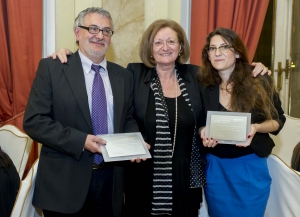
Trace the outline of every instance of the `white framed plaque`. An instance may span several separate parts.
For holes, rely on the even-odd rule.
[[[214,140],[218,140],[218,145],[219,143],[230,144],[245,144],[249,140],[247,136],[250,132],[251,118],[251,113],[234,112],[230,112],[209,111],[207,112],[206,129],[205,134],[207,138],[213,138]]]
[[[121,161],[134,159],[139,158],[151,158],[151,156],[147,147],[140,132],[136,132],[138,133],[128,133],[110,134],[96,135],[99,137],[107,141],[106,145],[100,145],[104,162]]]

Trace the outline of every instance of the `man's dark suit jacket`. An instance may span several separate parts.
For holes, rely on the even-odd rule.
[[[83,149],[87,135],[93,133],[92,125],[82,65],[78,52],[68,57],[68,62],[64,65],[58,60],[53,60],[49,58],[40,61],[36,75],[30,94],[28,103],[24,117],[24,130],[32,139],[43,144],[41,151],[35,186],[33,201],[33,205],[42,209],[65,213],[74,213],[80,210],[83,205],[87,195],[92,174],[93,156],[89,151]],[[133,132],[138,132],[138,127],[132,115],[133,110],[132,101],[132,75],[127,70],[120,66],[111,62],[107,62],[107,68],[113,94],[114,110],[114,133]],[[115,216],[119,216],[123,202],[123,168],[115,165],[114,179],[113,202],[113,208]]]

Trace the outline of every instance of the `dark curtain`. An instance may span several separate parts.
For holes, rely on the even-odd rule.
[[[206,36],[216,28],[220,27],[229,28],[237,32],[245,44],[248,50],[249,61],[252,61],[254,56],[261,32],[265,17],[269,2],[269,0],[192,0],[191,19],[191,57],[190,62],[197,65],[201,65],[201,55],[205,42]],[[270,34],[270,41],[272,36]]]
[[[42,0],[1,0],[0,7],[0,91],[0,127],[7,124],[12,124],[23,130],[22,124],[24,111],[26,106],[32,82],[34,78],[38,63],[42,56]],[[37,145],[34,145],[28,163],[27,167],[30,168],[32,164],[38,156]]]

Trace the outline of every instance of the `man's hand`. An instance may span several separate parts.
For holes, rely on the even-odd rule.
[[[85,149],[93,153],[100,153],[100,154],[102,153],[100,148],[100,144],[106,145],[106,141],[101,138],[97,137],[98,136],[91,135],[89,134],[86,139],[84,147]]]

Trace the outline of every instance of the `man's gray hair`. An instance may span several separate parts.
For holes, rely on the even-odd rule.
[[[112,18],[109,12],[102,8],[96,7],[90,7],[80,12],[76,18],[74,24],[74,29],[80,25],[84,25],[84,20],[85,16],[91,13],[97,13],[101,15],[110,19],[112,27],[112,30],[114,30],[114,27]]]

